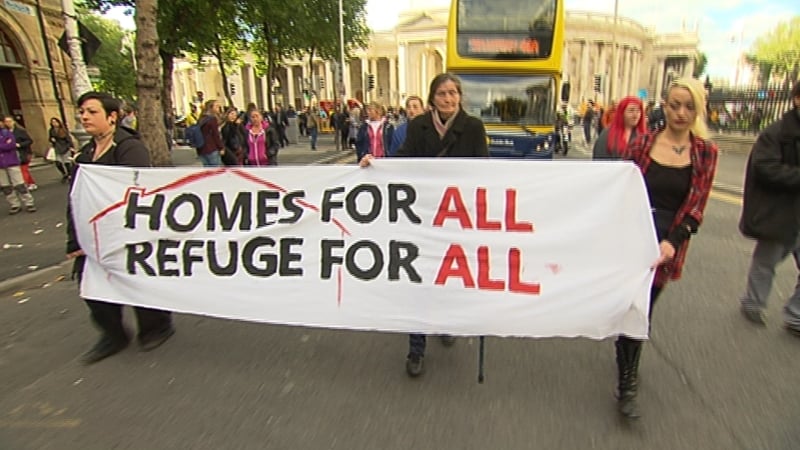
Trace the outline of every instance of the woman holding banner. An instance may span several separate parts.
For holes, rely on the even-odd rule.
[[[476,157],[485,158],[489,157],[487,135],[483,124],[479,119],[467,114],[462,107],[462,88],[461,81],[455,74],[443,73],[436,76],[431,83],[427,100],[430,110],[409,122],[405,141],[397,151],[396,157]],[[423,362],[426,345],[426,337],[422,334],[410,334],[409,339],[409,351],[406,361],[406,370],[409,376],[416,377],[422,374],[424,370]],[[359,162],[362,167],[368,166],[374,157],[367,153]],[[455,342],[451,336],[442,336],[444,346],[450,346]]]
[[[631,160],[637,164],[642,172],[653,212],[660,253],[659,259],[652,266],[656,272],[652,287],[649,312],[651,317],[654,304],[668,280],[679,280],[685,259],[690,236],[696,233],[701,223],[715,173],[718,153],[716,144],[707,140],[708,134],[705,116],[705,92],[703,86],[695,79],[680,79],[670,84],[665,107],[666,127],[640,136],[629,145],[623,155],[623,159]],[[616,358],[618,369],[618,410],[625,418],[639,418],[639,411],[635,400],[638,386],[638,369],[643,341],[620,335],[616,342]]]
[[[150,167],[149,151],[141,141],[135,131],[117,127],[120,117],[121,102],[107,93],[97,92],[87,92],[78,99],[78,103],[81,122],[86,132],[92,136],[92,140],[82,148],[75,158],[76,172],[81,165],[96,164],[142,167]],[[80,360],[85,364],[92,364],[120,352],[129,344],[130,338],[122,323],[122,305],[98,300],[84,299],[90,310],[92,319],[101,331],[100,339]],[[162,344],[174,334],[171,312],[140,307],[134,307],[139,330],[138,340],[141,350],[146,351],[153,350]],[[81,279],[86,256],[77,239],[76,226],[73,220],[70,200],[67,216],[68,224],[67,257],[76,259],[72,273]]]

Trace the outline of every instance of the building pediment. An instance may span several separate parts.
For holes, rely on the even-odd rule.
[[[401,32],[404,31],[410,31],[423,29],[440,28],[444,27],[446,29],[447,25],[446,21],[438,20],[424,11],[403,21],[397,25],[397,30]]]

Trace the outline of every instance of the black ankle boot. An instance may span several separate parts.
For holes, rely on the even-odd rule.
[[[620,336],[616,342],[616,357],[618,369],[618,386],[617,390],[618,410],[622,416],[631,419],[635,419],[640,417],[640,415],[636,399],[638,387],[638,372],[639,360],[641,352],[642,342],[640,341]]]

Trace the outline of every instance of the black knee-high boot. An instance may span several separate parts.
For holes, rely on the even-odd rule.
[[[627,418],[638,418],[640,415],[636,399],[638,387],[638,369],[642,346],[642,341],[629,338],[621,335],[616,342],[616,358],[618,369],[618,387],[617,391],[618,407],[620,414]]]

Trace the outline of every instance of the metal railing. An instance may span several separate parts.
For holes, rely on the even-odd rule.
[[[713,88],[709,94],[708,117],[709,126],[712,130],[724,132],[758,133],[773,122],[779,119],[787,111],[792,108],[791,83],[787,82],[780,85],[773,85],[765,87],[736,89],[726,88]]]

